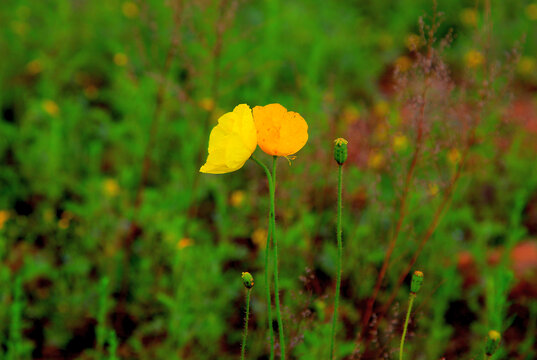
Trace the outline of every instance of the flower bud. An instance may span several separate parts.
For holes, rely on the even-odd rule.
[[[252,275],[248,272],[242,272],[242,278],[244,286],[248,289],[251,289],[254,285],[254,280]]]
[[[419,292],[423,283],[424,276],[423,272],[419,271],[415,271],[412,276],[411,285],[411,292],[415,294]]]
[[[347,147],[348,141],[342,138],[339,138],[334,141],[334,158],[339,165],[343,165],[347,159],[348,152],[347,151]]]
[[[486,346],[485,351],[487,356],[492,356],[497,350],[499,346],[501,340],[501,336],[499,332],[495,330],[490,330],[488,334]]]

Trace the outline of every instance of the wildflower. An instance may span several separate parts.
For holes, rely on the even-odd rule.
[[[254,285],[254,279],[252,275],[248,272],[242,272],[241,278],[242,278],[244,286],[248,289],[251,289]]]
[[[466,65],[470,68],[475,68],[483,64],[485,59],[482,53],[476,50],[469,50],[465,55],[465,61]]]
[[[296,112],[289,111],[280,104],[270,104],[265,106],[256,106],[253,110],[253,115],[257,131],[258,143],[261,149],[267,154],[277,156],[286,156],[294,154],[300,150],[306,143],[308,139],[308,126],[305,120]]]
[[[342,113],[342,118],[347,125],[350,125],[354,123],[358,120],[360,116],[360,112],[359,111],[356,107],[352,105],[347,105],[344,109]]]
[[[348,153],[347,151],[347,147],[348,141],[342,138],[339,138],[334,141],[334,158],[339,165],[343,165],[345,162],[347,158]]]
[[[529,4],[526,8],[525,11],[528,18],[533,21],[537,21],[537,3],[531,3],[533,4]]]
[[[415,51],[420,47],[421,43],[421,39],[419,35],[412,33],[405,38],[405,44],[409,51]]]
[[[194,241],[192,239],[188,238],[185,237],[178,241],[177,246],[178,249],[181,250],[185,248],[193,245],[194,243]]]
[[[208,112],[213,110],[215,106],[215,103],[213,99],[209,97],[204,97],[206,98],[201,99],[198,104],[203,109]]]
[[[423,272],[419,271],[415,271],[413,274],[411,282],[411,292],[415,294],[417,294],[420,290],[423,283],[424,276]]]
[[[381,152],[377,151],[375,151],[369,156],[368,161],[368,166],[373,169],[377,170],[383,167],[385,160],[384,156]]]
[[[522,75],[530,75],[534,73],[536,69],[536,63],[535,58],[527,56],[522,56],[517,65],[517,71]]]
[[[251,236],[252,240],[252,242],[260,248],[264,247],[266,245],[267,237],[268,233],[266,229],[260,228],[256,228],[258,229],[255,229]]]
[[[478,16],[478,14],[476,10],[472,8],[464,8],[460,13],[459,17],[462,24],[468,27],[473,27],[477,26]]]
[[[412,60],[407,56],[399,56],[395,61],[395,67],[397,70],[398,71],[402,73],[407,71],[411,68],[412,64]]]
[[[116,65],[122,67],[128,64],[128,57],[123,53],[117,53],[115,54],[114,55],[113,60]]]
[[[393,137],[392,144],[394,150],[398,152],[398,151],[402,151],[406,149],[408,145],[408,140],[406,136],[404,134],[398,133]]]
[[[42,106],[43,110],[51,116],[57,116],[59,113],[59,108],[57,104],[54,101],[50,100],[45,100],[44,102],[43,100]]]
[[[129,1],[123,3],[122,7],[122,11],[125,17],[130,18],[134,18],[138,16],[139,10],[138,6],[134,3]]]
[[[120,188],[118,182],[114,179],[109,178],[104,181],[103,188],[105,194],[110,197],[114,197],[118,195],[120,190]]]
[[[58,220],[58,225],[60,229],[66,229],[69,227],[71,219],[73,218],[73,216],[70,212],[66,211],[64,211],[59,221]]]
[[[1,230],[4,226],[4,225],[9,218],[10,216],[9,212],[6,210],[0,210],[0,228]]]
[[[373,110],[374,114],[378,117],[384,117],[387,115],[388,115],[390,109],[389,106],[388,102],[381,100],[374,104]]]
[[[26,65],[26,69],[29,75],[36,75],[40,73],[42,70],[42,65],[39,59],[34,59],[36,60],[33,60]]]
[[[237,105],[234,110],[223,115],[218,119],[218,123],[211,132],[209,141],[208,156],[206,163],[201,168],[199,172],[217,174],[221,174],[235,171],[241,168],[250,157],[257,147],[257,139],[256,130],[250,107],[245,104]]]
[[[460,160],[461,156],[461,155],[458,149],[454,148],[450,149],[447,155],[447,158],[449,162],[453,165],[457,165]]]
[[[492,356],[497,350],[499,346],[501,339],[501,335],[498,331],[494,330],[490,330],[488,333],[487,341],[486,343],[485,352],[487,356]]]
[[[439,190],[439,188],[437,184],[435,183],[429,183],[428,186],[428,191],[431,196],[436,196],[438,194]]]
[[[244,191],[241,190],[237,190],[232,192],[230,198],[230,202],[233,207],[237,207],[241,206],[244,201],[245,195]]]

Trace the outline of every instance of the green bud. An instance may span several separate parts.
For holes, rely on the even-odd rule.
[[[348,141],[342,138],[339,138],[334,141],[334,158],[339,165],[343,165],[347,159],[348,152],[347,151],[347,147]]]
[[[242,272],[242,278],[244,286],[248,289],[251,289],[254,285],[254,280],[252,275],[248,272]]]
[[[501,340],[501,336],[499,332],[494,330],[490,330],[488,334],[485,350],[487,356],[492,356],[497,350],[499,346]]]
[[[415,271],[413,274],[411,282],[411,292],[415,294],[419,292],[423,283],[424,276],[423,272],[419,271]]]

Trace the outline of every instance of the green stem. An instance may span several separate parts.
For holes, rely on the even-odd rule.
[[[241,360],[244,360],[246,346],[246,342],[248,331],[249,310],[250,306],[250,300],[251,288],[247,289],[246,302],[246,308],[245,321],[243,337],[242,343],[241,354]]]
[[[335,341],[337,318],[338,316],[339,300],[341,284],[342,262],[342,255],[343,251],[342,244],[342,165],[339,165],[338,176],[338,197],[337,220],[337,244],[338,248],[337,269],[337,275],[336,290],[334,304],[334,309],[332,327],[332,332],[330,348],[330,360],[334,359],[335,351]]]
[[[265,287],[267,302],[267,309],[268,327],[270,339],[270,360],[274,360],[274,336],[272,324],[272,311],[270,287],[270,271],[269,267],[270,249],[270,245],[272,237],[272,207],[269,213],[269,222],[267,234],[267,239],[265,253],[265,272],[264,277],[265,283]],[[269,190],[269,194],[273,186],[272,181],[272,177],[268,168],[268,167],[252,155],[251,159],[263,168],[266,174],[268,180]]]
[[[285,360],[285,341],[283,323],[281,313],[279,291],[278,257],[278,245],[277,238],[275,235],[275,198],[276,176],[276,170],[277,156],[273,156],[272,177],[273,181],[273,185],[271,191],[270,198],[270,202],[272,218],[272,231],[274,254],[274,280],[275,300],[278,324],[279,336],[280,341],[281,359]]]
[[[403,332],[401,339],[400,348],[400,354],[399,359],[402,360],[403,358],[403,352],[404,344],[408,326],[411,311],[414,299],[415,299],[416,295],[416,294],[411,292],[410,295],[408,308],[404,325]]]

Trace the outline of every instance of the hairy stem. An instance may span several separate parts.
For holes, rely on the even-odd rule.
[[[335,351],[335,339],[337,319],[338,315],[339,301],[341,282],[342,264],[342,251],[343,253],[342,244],[342,165],[339,165],[338,174],[338,197],[337,220],[337,243],[338,247],[337,270],[337,275],[336,290],[334,304],[334,309],[332,325],[332,332],[330,350],[330,360],[334,359]]]
[[[246,305],[245,322],[243,335],[241,353],[241,360],[244,360],[246,346],[246,342],[248,331],[249,310],[250,306],[250,300],[251,288],[247,290],[246,301]]]
[[[410,295],[408,308],[405,320],[402,337],[401,338],[399,356],[399,360],[403,360],[403,356],[404,344],[406,335],[409,321],[410,317],[411,311],[416,294],[411,292]]]

